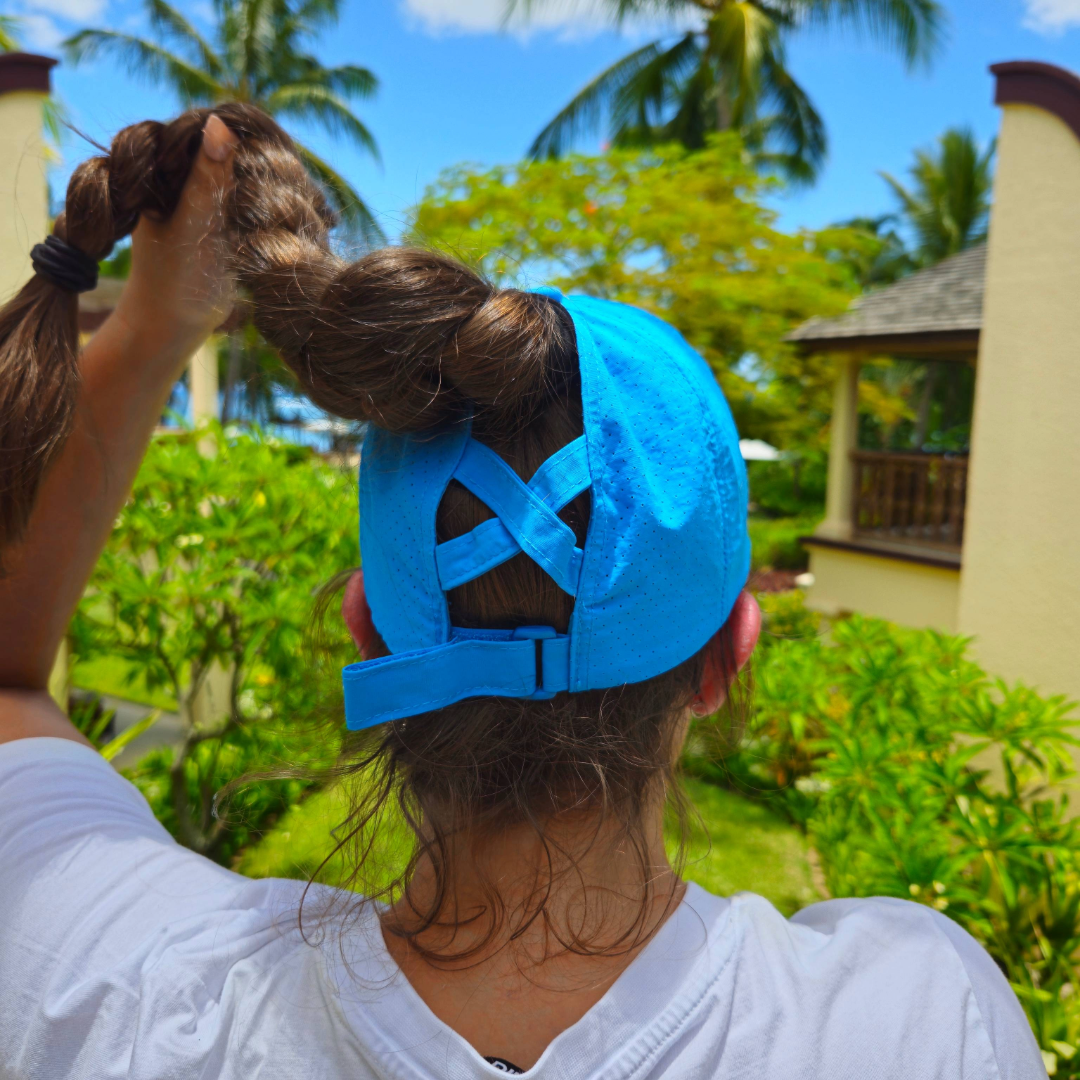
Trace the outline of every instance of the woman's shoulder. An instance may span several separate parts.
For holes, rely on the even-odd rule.
[[[944,1069],[927,1075],[985,1076],[1013,1079],[1044,1076],[1041,1058],[1028,1022],[1004,975],[986,951],[955,921],[925,905],[889,897],[835,899],[813,904],[786,918],[768,901],[750,893],[732,898],[732,918],[739,940],[734,978],[736,995],[749,992],[764,1015],[771,1001],[789,1030],[793,1015],[809,1043],[819,1048],[853,1046],[884,1060],[907,1061],[911,1067]],[[792,1002],[800,1003],[796,1014],[789,1009]]]

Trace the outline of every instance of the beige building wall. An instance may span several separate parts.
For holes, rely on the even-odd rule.
[[[28,253],[33,245],[44,240],[48,231],[48,212],[45,147],[42,136],[43,105],[46,95],[39,92],[20,90],[0,94],[0,303],[9,299],[32,275]]]
[[[975,636],[974,653],[990,672],[1080,699],[1080,142],[1066,124],[1052,114],[1024,104],[1004,107],[990,236],[988,272],[977,384],[959,608],[959,631]]]
[[[814,546],[811,550],[811,566],[814,582],[807,596],[807,605],[829,616],[855,611],[917,628],[928,627],[947,632],[956,632],[958,623],[959,571],[878,556]]]

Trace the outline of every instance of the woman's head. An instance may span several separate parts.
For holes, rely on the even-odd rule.
[[[691,713],[714,713],[757,638],[756,605],[739,603],[725,629],[713,623],[713,640],[664,672],[616,687],[557,694],[548,701],[475,694],[350,736],[348,758],[366,777],[350,827],[362,848],[390,800],[413,826],[428,887],[422,897],[410,894],[411,918],[397,929],[414,936],[446,918],[463,836],[481,846],[510,827],[524,826],[539,838],[560,873],[571,873],[581,852],[556,851],[554,823],[574,814],[605,821],[607,843],[614,833],[628,858],[639,861],[643,882],[649,875],[645,821],[664,803]],[[355,263],[292,268],[287,260],[271,271],[276,287],[254,286],[256,324],[277,345],[312,397],[328,411],[404,436],[412,447],[471,437],[494,451],[524,481],[585,433],[581,372],[575,324],[566,305],[547,295],[492,287],[462,264],[431,252],[394,248],[371,253]],[[449,627],[470,631],[511,631],[524,626],[544,626],[566,636],[577,601],[532,556],[522,551],[445,592]],[[495,516],[487,503],[454,478],[435,491],[432,547],[464,537]],[[368,607],[361,574],[348,583],[343,611],[358,647],[367,661],[402,651],[400,642],[391,651]],[[579,549],[585,548],[594,507],[588,487],[557,511]],[[497,888],[485,899],[485,915],[493,921],[535,918],[543,908],[549,879],[519,911],[501,914]],[[394,483],[412,486],[408,468],[381,458],[378,443],[367,442],[364,453],[373,473],[394,472]],[[383,592],[401,607],[417,603],[399,573],[379,563]],[[292,312],[272,301],[295,279],[320,282],[320,289],[303,290],[300,309]],[[375,547],[405,547],[408,537],[380,523],[380,534],[363,553],[375,565]],[[663,629],[653,641],[633,643],[640,652],[661,651]],[[391,514],[376,498],[361,513]],[[370,894],[374,884],[361,872],[357,883]],[[412,677],[414,687],[425,685],[422,669]],[[696,422],[708,429],[705,403]]]

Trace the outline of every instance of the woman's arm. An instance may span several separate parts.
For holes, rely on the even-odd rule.
[[[236,139],[220,120],[212,116],[204,131],[204,141],[176,212],[165,223],[142,219],[132,237],[132,272],[117,307],[88,344],[80,359],[80,395],[72,433],[43,484],[23,542],[3,554],[5,574],[0,580],[0,690],[29,691],[30,695],[4,694],[0,717],[0,742],[37,734],[80,736],[69,725],[65,728],[38,702],[68,623],[131,486],[154,427],[186,360],[227,314],[232,304],[232,286],[221,241],[221,196],[231,181],[231,152]]]

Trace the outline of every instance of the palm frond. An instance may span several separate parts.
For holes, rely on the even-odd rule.
[[[341,224],[347,231],[356,233],[366,242],[372,245],[385,243],[386,237],[370,209],[356,190],[331,166],[300,143],[295,143],[297,151],[311,175],[322,187],[340,217]]]
[[[302,0],[291,13],[292,22],[296,33],[300,35],[309,35],[328,25],[335,25],[340,18],[341,0]]]
[[[658,52],[627,79],[612,95],[610,106],[613,141],[623,145],[630,141],[640,142],[648,140],[648,132],[664,124],[665,114],[674,103],[682,104],[686,96],[687,87],[694,83],[693,74],[702,64],[703,53],[700,35],[687,33],[670,47]]]
[[[699,149],[705,146],[709,133],[718,129],[717,84],[714,66],[706,50],[702,49],[699,66],[684,81],[679,90],[675,111],[653,139],[654,142],[677,142],[690,149]]]
[[[640,48],[609,67],[584,87],[549,123],[536,137],[526,153],[531,159],[555,158],[566,152],[578,137],[598,130],[605,106],[644,68],[664,51],[662,42],[653,42]]]
[[[320,77],[328,88],[346,97],[370,98],[378,91],[379,80],[369,69],[351,64],[321,70]]]
[[[185,103],[203,103],[212,102],[222,96],[222,87],[211,75],[156,44],[131,35],[109,30],[88,29],[79,32],[64,41],[62,46],[69,61],[75,64],[105,56],[118,60],[130,74],[142,76],[168,85],[176,91]]]
[[[952,128],[943,133],[932,150],[917,151],[910,173],[913,183],[910,189],[888,174],[881,174],[890,187],[916,237],[918,254],[923,263],[933,263],[985,239],[992,186],[992,164],[995,148],[993,142],[983,151],[970,128]]]
[[[782,0],[782,4],[790,10],[798,21],[810,24],[828,25],[845,24],[898,52],[909,67],[930,62],[945,44],[948,16],[940,0]]]
[[[221,60],[211,46],[188,20],[174,7],[164,0],[145,0],[150,23],[160,33],[171,38],[178,44],[190,48],[205,72],[215,79],[221,81],[226,74]]]
[[[324,86],[308,83],[302,83],[278,87],[260,103],[270,115],[291,117],[315,122],[332,134],[346,136],[378,160],[379,154],[374,138],[369,130],[342,99]]]
[[[18,51],[20,47],[18,35],[18,29],[20,25],[20,20],[12,16],[6,15],[0,15],[0,53]]]
[[[66,108],[57,98],[50,96],[43,101],[43,126],[55,146],[59,146],[62,127],[69,125],[68,113]]]
[[[824,122],[808,95],[795,79],[785,64],[786,58],[780,41],[776,40],[766,52],[761,62],[761,102],[775,105],[775,112],[764,126],[764,148],[781,155],[782,169],[791,180],[808,183],[815,178],[826,156],[827,140]]]

